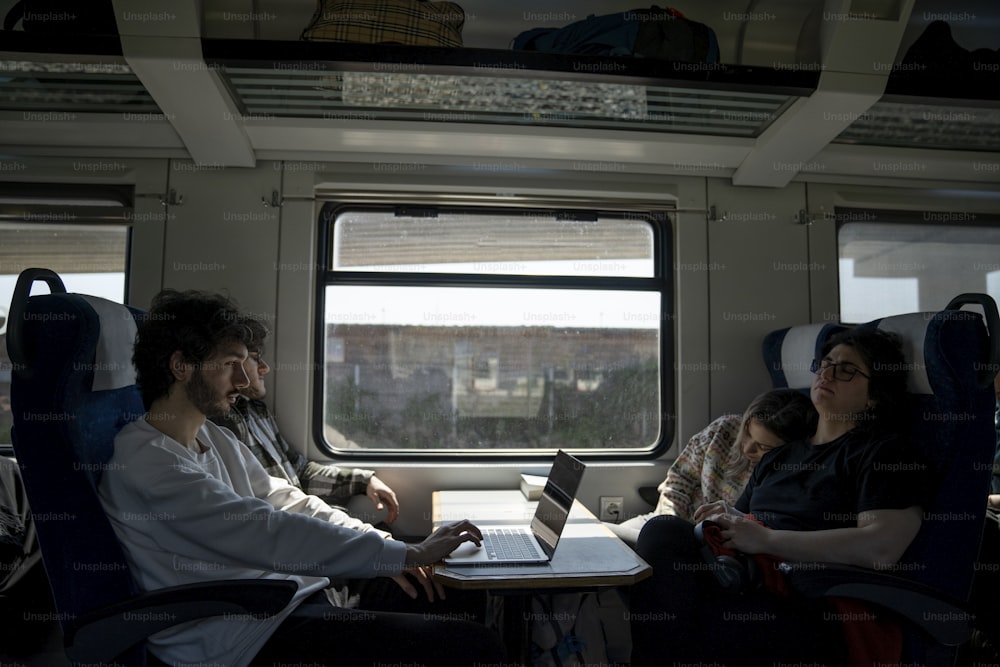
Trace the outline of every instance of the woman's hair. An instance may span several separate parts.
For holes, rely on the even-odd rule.
[[[748,436],[749,421],[754,420],[785,443],[806,438],[814,433],[817,425],[818,414],[809,397],[796,389],[774,389],[761,394],[753,399],[743,414],[738,435],[739,441]],[[726,463],[726,476],[740,473],[750,466],[750,462],[742,453],[742,446],[735,450],[732,458]]]
[[[181,292],[167,288],[155,296],[148,312],[139,325],[134,347],[133,362],[137,370],[139,386],[145,408],[149,409],[152,402],[166,395],[175,379],[170,367],[170,359],[175,351],[180,351],[186,362],[198,365],[206,361],[222,344],[234,340],[244,343],[249,348],[254,345],[254,333],[247,320],[238,310],[236,304],[225,296],[193,290]]]
[[[857,351],[869,369],[868,397],[876,404],[869,412],[869,419],[861,420],[860,425],[898,426],[907,389],[907,372],[908,368],[902,348],[902,341],[896,334],[873,328],[856,327],[832,336],[822,347],[821,354],[824,358],[835,346],[842,345],[850,347]]]

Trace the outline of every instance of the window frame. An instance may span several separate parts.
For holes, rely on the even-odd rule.
[[[0,184],[0,223],[38,227],[53,226],[62,227],[125,228],[125,241],[123,269],[123,290],[120,303],[127,304],[130,293],[132,248],[134,228],[133,219],[134,189],[130,186],[102,185],[98,184],[77,186],[61,184],[8,182]],[[12,444],[0,443],[0,456],[14,457]],[[117,201],[121,206],[112,206],[104,204],[86,205],[85,201]],[[22,198],[28,201],[37,200],[30,203],[18,202]],[[62,270],[60,277],[69,273]],[[39,219],[28,219],[34,215]]]
[[[661,206],[608,205],[602,206],[561,205],[549,201],[512,206],[501,203],[475,204],[460,202],[444,204],[404,203],[397,200],[383,202],[337,200],[324,202],[318,214],[319,229],[316,274],[313,362],[312,430],[314,442],[321,452],[337,459],[427,463],[445,461],[480,462],[517,460],[550,461],[552,454],[548,449],[534,451],[519,449],[504,450],[488,449],[480,451],[339,450],[327,445],[324,432],[325,345],[326,337],[326,287],[332,285],[508,288],[609,289],[655,291],[660,295],[659,356],[660,427],[657,439],[649,449],[571,449],[572,453],[590,460],[648,460],[658,458],[671,444],[675,435],[674,321],[673,274],[664,262],[672,257],[673,235],[673,211]],[[451,213],[509,213],[513,210],[523,213],[603,215],[613,217],[639,216],[650,224],[653,248],[653,277],[622,277],[552,276],[347,271],[331,269],[333,232],[337,216],[346,211],[398,211],[402,210],[434,210]]]
[[[849,325],[858,325],[866,322],[847,322],[842,317],[844,310],[840,271],[841,251],[841,231],[846,224],[857,223],[892,225],[924,225],[930,227],[938,227],[951,222],[963,227],[1000,228],[1000,214],[975,212],[966,210],[940,209],[909,210],[868,208],[864,207],[838,206],[834,209],[835,219],[835,232],[834,236],[837,271],[837,307],[838,323]],[[931,309],[937,311],[945,308],[947,301]],[[935,219],[927,219],[931,215]]]

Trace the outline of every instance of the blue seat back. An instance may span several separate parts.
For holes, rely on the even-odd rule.
[[[923,582],[960,600],[968,600],[983,528],[996,442],[994,426],[995,399],[991,379],[986,380],[983,371],[992,365],[990,336],[979,313],[961,310],[946,310],[935,313],[917,313],[884,318],[865,325],[896,333],[902,339],[907,371],[909,437],[931,469],[934,482],[929,505],[925,507],[920,531],[901,560],[899,573]]]
[[[64,631],[89,610],[130,597],[137,591],[123,552],[97,497],[96,486],[112,455],[114,438],[121,427],[145,413],[130,360],[139,312],[100,298],[65,293],[60,280],[52,273],[30,268],[19,278],[12,303],[7,343],[14,363],[10,398],[14,415],[13,443],[38,535],[43,561]],[[32,282],[43,278],[55,293],[29,297]]]

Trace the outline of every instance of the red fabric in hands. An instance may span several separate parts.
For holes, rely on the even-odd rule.
[[[897,620],[885,613],[875,613],[870,605],[862,601],[839,597],[828,597],[827,600],[833,609],[834,617],[840,621],[847,649],[847,666],[862,665],[885,665],[898,664],[902,653],[902,629]],[[724,538],[718,525],[703,525],[703,533],[705,540],[716,556],[752,557],[762,576],[764,589],[778,595],[787,596],[791,593],[778,566],[783,560],[769,554],[741,554],[733,549],[723,546]],[[762,525],[764,524],[748,513],[747,518]]]

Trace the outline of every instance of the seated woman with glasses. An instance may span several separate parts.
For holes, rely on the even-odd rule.
[[[920,528],[926,469],[908,448],[900,415],[906,384],[905,362],[896,336],[878,330],[856,328],[837,335],[824,345],[821,359],[814,362],[810,398],[820,417],[814,435],[770,451],[753,470],[749,483],[733,509],[718,500],[695,510],[694,521],[711,520],[719,526],[723,547],[747,554],[766,554],[783,560],[839,563],[878,569],[889,568],[898,561]],[[736,595],[725,592],[708,568],[691,523],[672,515],[651,518],[640,534],[636,551],[653,566],[653,576],[633,587],[632,603],[633,666],[689,662],[747,664],[748,656],[765,655],[772,660],[831,664],[845,660],[845,644],[840,616],[824,601],[785,596],[759,588]]]
[[[609,528],[628,544],[634,546],[640,531],[648,520],[655,516],[667,514],[677,516],[690,521],[698,507],[716,500],[731,505],[740,496],[754,467],[766,453],[789,442],[805,438],[814,432],[818,414],[807,396],[794,389],[775,389],[759,395],[752,400],[742,416],[733,414],[720,417],[690,439],[670,468],[664,481],[658,486],[659,498],[655,511],[634,517],[619,524],[607,524]]]

